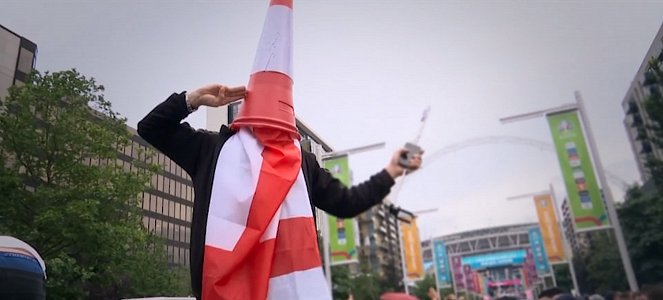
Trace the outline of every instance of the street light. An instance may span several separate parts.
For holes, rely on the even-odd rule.
[[[386,143],[383,142],[333,152],[324,153],[320,145],[317,145],[311,149],[314,155],[315,154],[319,164],[322,166],[323,160],[332,159],[332,158],[342,156],[360,153],[384,148],[385,144]],[[328,214],[320,210],[322,213],[321,223],[323,238],[323,259],[325,263],[325,275],[330,289],[334,287],[332,285],[331,268],[330,238],[329,227],[329,218]]]
[[[604,170],[592,132],[580,92],[576,91],[574,92],[576,103],[564,105],[552,108],[499,119],[502,124],[532,119],[532,118],[543,117],[550,115],[567,111],[577,110],[581,121],[586,133],[587,140],[589,144],[589,149],[594,160],[596,171],[605,196],[605,202],[610,222],[614,230],[615,238],[629,285],[631,291],[638,291],[638,286],[626,245],[620,223],[618,218],[612,193],[608,185]]]
[[[549,185],[549,190],[531,193],[508,197],[507,200],[510,201],[517,200],[525,198],[532,198],[538,196],[546,195],[550,195],[553,201],[554,210],[555,216],[555,221],[560,229],[562,235],[563,243],[563,247],[564,253],[567,258],[567,263],[568,263],[572,279],[574,290],[578,293],[580,292],[578,286],[577,279],[573,262],[573,254],[569,246],[569,239],[565,231],[560,222],[561,215],[554,191],[552,185]],[[556,281],[555,279],[554,270],[552,270],[553,280]]]

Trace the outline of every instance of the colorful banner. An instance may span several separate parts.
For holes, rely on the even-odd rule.
[[[452,268],[453,278],[455,286],[456,291],[465,289],[465,277],[463,273],[462,257],[458,256],[454,256],[453,258],[452,256]]]
[[[470,266],[468,265],[463,265],[463,273],[465,280],[465,282],[466,290],[470,291],[474,291],[475,290],[474,283],[473,272]]]
[[[550,263],[558,263],[564,261],[565,257],[562,239],[557,219],[556,219],[554,203],[553,203],[551,195],[541,195],[533,197],[541,230],[541,237]]]
[[[433,244],[433,254],[438,285],[441,288],[447,287],[451,285],[450,269],[448,259],[446,247],[443,240],[435,240]]]
[[[330,238],[330,242],[332,265],[344,264],[349,263],[358,262],[358,253],[357,249],[358,239],[356,222],[352,219],[340,219],[330,215],[329,218]],[[342,182],[346,186],[350,186],[350,173],[347,155],[324,160],[324,167],[336,178]]]
[[[543,242],[540,229],[538,228],[530,228],[528,231],[529,239],[537,274],[546,274],[550,272],[550,268],[548,263],[548,259]]]
[[[416,222],[416,218],[413,218],[409,224],[405,222],[400,222],[402,238],[403,254],[404,255],[406,272],[408,280],[417,280],[424,277],[423,259],[421,249],[421,243],[418,228]]]
[[[511,251],[507,251],[484,254],[466,257],[462,257],[462,265],[466,265],[470,267],[474,270],[509,265],[519,265],[525,263],[526,254],[526,250],[515,250]]]
[[[601,227],[609,226],[608,220],[600,190],[595,176],[593,167],[577,111],[573,111],[549,115],[548,120],[565,184],[576,229],[582,231],[592,230]]]

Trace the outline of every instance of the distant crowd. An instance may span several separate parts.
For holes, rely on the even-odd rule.
[[[663,300],[663,285],[659,285],[654,287],[648,288],[641,292],[611,292],[603,294],[581,295],[583,296],[576,297],[569,293],[566,293],[562,290],[558,288],[551,288],[540,293],[538,299],[541,300]]]

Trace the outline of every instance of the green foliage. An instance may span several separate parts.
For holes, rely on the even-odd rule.
[[[188,287],[181,289],[182,272],[169,270],[162,241],[151,235],[142,227],[138,196],[144,189],[154,169],[148,166],[137,167],[137,160],[129,173],[117,166],[117,151],[128,144],[130,136],[123,119],[111,109],[111,105],[103,96],[103,87],[73,70],[54,73],[32,73],[24,86],[10,88],[8,97],[0,102],[0,157],[3,167],[0,172],[0,190],[3,196],[3,204],[0,208],[0,232],[15,236],[33,245],[46,261],[48,277],[47,288],[48,299],[115,299],[132,296],[187,293]]]
[[[430,299],[428,295],[428,292],[430,288],[436,289],[436,284],[434,275],[430,274],[427,274],[422,280],[418,281],[413,289],[412,288],[411,294],[422,300],[425,299]]]
[[[632,187],[627,193],[624,203],[619,206],[617,211],[636,276],[640,285],[651,285],[661,283],[663,276],[663,232],[663,200],[659,192],[655,190],[644,192],[640,187]],[[592,241],[590,249],[585,257],[585,262],[587,266],[587,282],[591,291],[605,292],[611,290],[626,290],[628,287],[615,240],[610,232],[601,232],[592,235]]]
[[[554,265],[552,266],[557,285],[561,289],[569,291],[573,288],[573,285],[568,264],[561,264],[559,265]]]
[[[622,290],[628,290],[628,284],[625,277],[620,256],[612,232],[602,231],[604,232],[597,232],[592,235],[592,240],[590,248],[585,257],[585,262],[587,271],[586,280],[589,286],[589,290],[600,293],[604,293],[609,291]]]
[[[359,274],[351,274],[347,266],[332,266],[332,285],[333,299],[338,300],[347,300],[350,294],[352,294],[354,300],[366,300],[379,299],[380,295],[387,291],[385,287],[385,280],[378,274],[369,272],[365,268]]]
[[[624,230],[625,237],[638,281],[641,285],[662,283],[663,279],[663,233],[663,197],[657,192],[649,193],[645,193],[639,188],[632,188],[627,193],[625,202],[619,209],[619,217]]]

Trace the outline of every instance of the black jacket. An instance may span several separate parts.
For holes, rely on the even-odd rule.
[[[223,145],[234,132],[224,125],[218,133],[209,131],[192,129],[188,123],[180,123],[189,114],[185,100],[185,93],[173,94],[154,109],[138,123],[138,132],[140,136],[184,169],[192,179],[195,193],[190,246],[191,253],[190,264],[193,293],[199,300],[202,286],[202,271],[207,218],[214,173],[218,156]],[[369,180],[351,188],[347,188],[324,169],[319,166],[314,155],[303,151],[302,169],[312,205],[340,218],[350,218],[362,213],[385,198],[394,182],[393,178],[384,170],[372,176]]]

